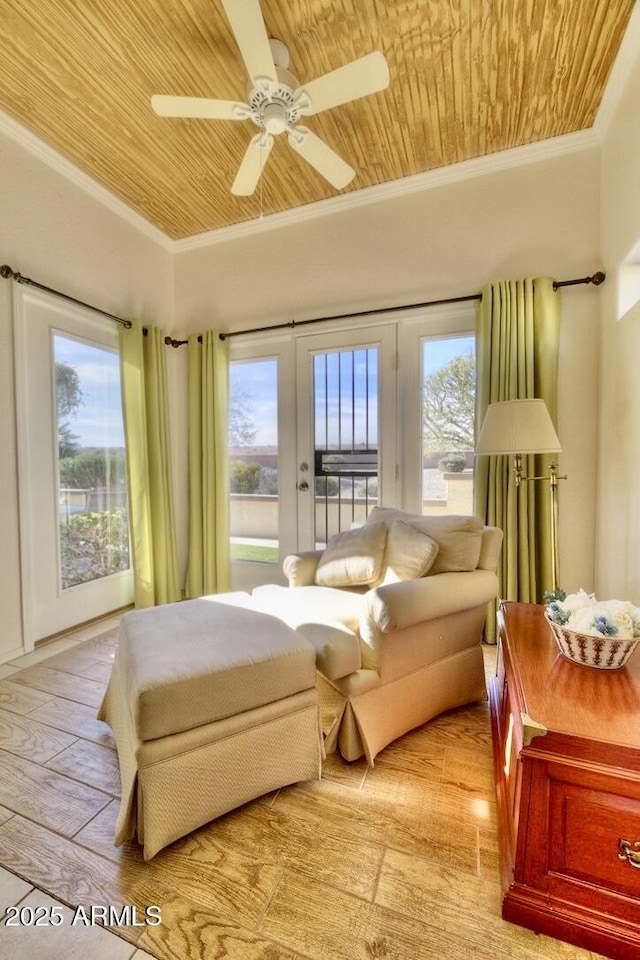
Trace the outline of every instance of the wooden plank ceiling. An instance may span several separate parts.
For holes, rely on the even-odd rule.
[[[288,209],[335,196],[337,192],[288,146],[285,137],[277,138],[259,188],[251,198],[233,197],[229,189],[255,127],[251,122],[158,118],[149,107],[152,93],[202,96],[244,101],[248,78],[220,0],[1,0],[0,108],[132,207],[171,238],[181,238]],[[633,5],[629,0],[261,0],[268,34],[284,41],[290,50],[290,68],[301,84],[376,49],[384,52],[392,76],[388,90],[304,120],[358,171],[345,193],[592,126]]]

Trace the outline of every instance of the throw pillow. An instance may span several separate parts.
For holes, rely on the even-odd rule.
[[[389,524],[394,520],[402,520],[438,542],[439,550],[435,560],[429,571],[429,576],[444,572],[458,572],[475,570],[478,564],[482,542],[483,523],[478,517],[462,515],[449,515],[431,516],[415,514],[394,508],[376,507],[371,511],[367,522],[377,523],[383,521]]]
[[[321,556],[316,570],[315,581],[318,585],[334,587],[353,586],[367,586],[379,581],[382,572],[387,534],[387,525],[383,522],[378,523],[368,523],[361,527],[340,533],[331,538]]]
[[[438,553],[439,547],[436,541],[413,526],[400,520],[394,520],[388,525],[383,574],[380,584],[387,584],[420,578],[426,574],[434,562]]]

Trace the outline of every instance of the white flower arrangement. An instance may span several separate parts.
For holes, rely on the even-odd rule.
[[[621,640],[640,638],[640,610],[628,601],[616,600],[598,601],[594,594],[588,594],[582,589],[576,593],[567,595],[559,588],[551,594],[545,594],[547,618],[557,625],[587,636],[615,638]]]

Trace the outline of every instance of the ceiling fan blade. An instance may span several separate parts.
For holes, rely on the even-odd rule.
[[[311,109],[305,113],[316,114],[340,105],[369,95],[384,89],[389,85],[389,71],[385,56],[377,51],[369,54],[305,84],[295,91],[294,98],[306,92],[311,101]]]
[[[266,78],[277,87],[277,75],[260,5],[259,0],[221,0],[250,78],[254,80],[261,77]]]
[[[231,101],[185,96],[155,95],[151,97],[151,105],[157,115],[164,117],[239,120],[246,119],[247,111],[245,105]]]
[[[342,189],[355,177],[355,170],[351,167],[327,144],[309,129],[298,125],[290,132],[288,139],[290,146],[295,150],[329,182],[337,189]]]
[[[273,145],[273,137],[268,134],[260,133],[252,138],[242,161],[231,189],[232,194],[240,196],[249,196],[254,192],[265,164]]]

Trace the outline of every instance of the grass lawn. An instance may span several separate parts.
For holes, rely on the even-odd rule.
[[[278,548],[269,546],[231,543],[231,554],[232,560],[242,560],[262,562],[277,563],[279,562]]]

